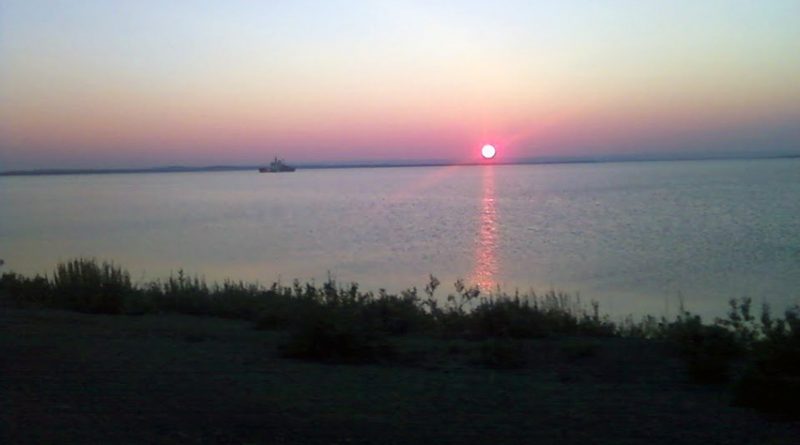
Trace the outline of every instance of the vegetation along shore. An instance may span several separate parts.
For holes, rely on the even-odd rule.
[[[79,442],[194,443],[394,443],[422,442],[461,443],[558,441],[565,443],[793,443],[800,427],[800,308],[793,307],[774,317],[767,306],[754,309],[750,299],[731,300],[728,316],[707,322],[684,309],[673,319],[653,316],[616,321],[602,314],[596,302],[584,305],[564,293],[488,295],[459,281],[451,294],[441,296],[440,283],[434,276],[423,290],[412,289],[396,294],[364,292],[355,284],[341,286],[334,281],[264,286],[240,282],[208,283],[180,272],[165,279],[135,285],[124,268],[86,258],[60,263],[49,276],[23,276],[9,272],[0,277],[1,318],[0,357],[1,394],[0,439],[3,443]]]

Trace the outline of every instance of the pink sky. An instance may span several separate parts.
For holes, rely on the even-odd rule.
[[[262,163],[277,153],[293,163],[401,160],[474,160],[484,142],[498,145],[498,159],[649,154],[800,153],[800,32],[796,22],[800,9],[796,2],[728,2],[723,9],[680,1],[669,7],[642,6],[637,2],[600,2],[592,8],[570,3],[555,7],[510,1],[488,10],[467,1],[448,8],[413,2],[343,2],[330,11],[314,2],[280,6],[235,2],[189,7],[146,2],[132,6],[9,1],[0,22],[0,169],[63,167],[125,167]]]

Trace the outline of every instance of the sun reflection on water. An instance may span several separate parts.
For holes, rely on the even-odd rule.
[[[476,244],[474,269],[470,280],[472,284],[478,285],[483,292],[492,291],[497,284],[496,279],[498,271],[497,249],[498,239],[498,214],[496,204],[494,182],[495,166],[483,166],[482,187],[483,189],[479,220],[479,230]]]

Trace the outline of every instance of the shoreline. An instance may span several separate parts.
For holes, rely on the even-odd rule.
[[[661,391],[662,378],[671,379],[664,394],[689,387],[691,394],[715,394],[714,401],[690,402],[717,413],[721,402],[732,413],[750,412],[763,428],[773,417],[792,421],[786,425],[800,426],[800,375],[796,366],[800,357],[800,306],[774,316],[767,305],[759,313],[750,299],[730,300],[728,316],[709,323],[682,308],[674,319],[650,316],[615,322],[601,312],[598,303],[583,304],[566,294],[553,291],[543,295],[497,295],[482,298],[478,289],[458,282],[444,302],[435,295],[441,283],[433,276],[423,290],[412,289],[396,294],[363,292],[354,284],[342,288],[332,279],[320,285],[296,281],[291,285],[266,287],[240,282],[209,283],[180,273],[165,280],[135,286],[124,268],[84,258],[59,263],[51,275],[30,277],[9,273],[0,275],[0,301],[6,350],[0,351],[6,376],[34,368],[18,362],[25,357],[56,373],[46,378],[57,382],[59,370],[70,363],[96,362],[113,372],[143,372],[156,380],[160,371],[142,370],[138,359],[131,358],[124,366],[114,358],[130,348],[141,350],[140,337],[157,350],[147,360],[163,358],[176,359],[185,344],[208,344],[224,334],[205,332],[197,326],[236,326],[250,338],[246,351],[225,342],[204,360],[229,362],[228,354],[236,354],[238,364],[271,357],[269,367],[302,366],[314,372],[337,369],[350,377],[376,367],[394,372],[443,372],[446,379],[480,374],[492,381],[498,374],[513,376],[522,393],[546,390],[537,386],[544,379],[568,392],[574,382],[590,382],[580,390],[594,392],[594,385],[611,385],[622,392],[618,404],[646,404],[644,394],[631,401],[626,393],[632,391]],[[468,383],[450,397],[482,400],[480,404],[503,405],[490,394],[475,394]],[[195,364],[160,364],[176,375],[196,372]],[[601,400],[554,400],[548,403],[575,403],[603,410]],[[208,375],[225,375],[210,365],[194,391],[201,391]],[[337,402],[345,405],[359,399],[360,389]],[[102,376],[93,373],[83,384],[93,387]],[[150,334],[135,331],[153,320],[161,326],[145,330]],[[115,382],[118,391],[129,391],[133,382]],[[170,331],[168,347],[153,338]],[[315,394],[311,379],[300,386],[309,394]],[[37,331],[46,332],[33,344],[26,344]],[[439,403],[424,399],[407,403]],[[238,377],[220,377],[233,384]],[[311,406],[308,415],[320,415]],[[446,405],[436,409],[462,409]],[[635,385],[648,381],[644,389]]]

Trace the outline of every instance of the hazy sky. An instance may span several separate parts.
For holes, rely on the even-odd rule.
[[[800,153],[800,1],[678,1],[290,1],[73,1],[0,0],[0,170],[49,167],[109,167],[261,163],[278,153],[291,162],[426,159],[473,160],[483,142],[497,144],[500,158],[626,154]]]

